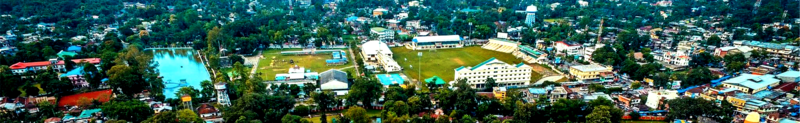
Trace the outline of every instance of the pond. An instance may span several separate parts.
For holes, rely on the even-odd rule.
[[[147,50],[147,52],[153,55],[154,62],[158,64],[156,68],[165,83],[164,94],[167,98],[173,98],[180,97],[174,94],[182,87],[192,87],[198,90],[202,90],[200,83],[205,80],[210,80],[210,75],[204,64],[194,50],[184,49],[158,49],[156,50]]]

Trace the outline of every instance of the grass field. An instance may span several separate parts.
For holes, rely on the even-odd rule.
[[[371,109],[367,109],[367,116],[370,117],[374,117],[372,116],[379,117],[380,117],[380,114],[381,110]],[[314,123],[321,123],[320,117],[313,117],[311,118],[305,118],[303,119],[308,119]],[[333,122],[330,120],[334,117],[333,116],[330,116],[326,117],[328,123],[329,123]],[[332,112],[328,112],[329,114],[332,113],[341,113],[345,110],[340,110],[342,111]]]
[[[298,51],[302,49],[286,49],[282,50],[278,49],[269,49],[262,52],[264,57],[260,59],[258,67],[256,71],[256,75],[258,75],[266,80],[274,80],[276,74],[287,73],[289,68],[295,65],[302,67],[305,67],[306,70],[310,70],[314,72],[322,72],[326,71],[330,69],[341,69],[344,71],[353,71],[352,65],[353,65],[352,61],[351,61],[344,65],[332,66],[326,66],[325,60],[333,57],[329,54],[305,55],[281,55],[280,52],[283,51]],[[352,60],[349,53],[347,54],[348,60]],[[294,60],[294,64],[289,63],[290,60]],[[346,48],[342,50],[347,51]]]
[[[505,53],[488,50],[476,46],[474,47],[468,47],[453,49],[425,50],[414,51],[403,47],[396,47],[391,49],[394,54],[394,59],[404,68],[404,72],[408,77],[418,79],[418,59],[417,52],[422,52],[423,54],[421,61],[422,75],[422,79],[431,77],[435,75],[440,77],[446,81],[454,80],[454,69],[463,66],[475,66],[493,57],[509,64],[514,64],[522,62],[522,60],[518,59],[509,53]],[[410,65],[414,67],[409,67]]]

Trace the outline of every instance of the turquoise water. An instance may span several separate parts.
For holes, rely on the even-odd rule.
[[[167,98],[173,98],[180,97],[174,94],[182,87],[192,87],[198,90],[202,90],[200,83],[205,80],[210,80],[210,76],[208,71],[197,55],[196,57],[196,52],[192,50],[178,49],[172,49],[168,50],[148,50],[146,51],[153,54],[154,62],[158,64],[156,68],[165,83],[164,94]]]

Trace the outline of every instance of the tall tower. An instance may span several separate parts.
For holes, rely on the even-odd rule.
[[[218,103],[222,105],[229,106],[231,105],[231,103],[229,99],[229,97],[227,93],[226,87],[226,83],[222,82],[221,82],[214,85],[217,92],[217,99]]]
[[[527,16],[526,14],[525,24],[530,25],[531,25],[536,22],[535,21],[536,16],[535,18],[536,13],[538,10],[539,9],[535,6],[531,5],[529,6],[527,6],[526,11]]]

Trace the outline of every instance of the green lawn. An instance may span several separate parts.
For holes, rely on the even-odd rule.
[[[380,117],[380,114],[381,110],[372,109],[368,109],[367,112],[367,116],[370,117]],[[320,117],[313,117],[311,118],[303,118],[305,119],[309,119],[314,123],[321,123]],[[331,123],[332,121],[333,116],[330,116],[326,117],[328,123]],[[333,112],[336,113],[341,113],[345,110],[340,110],[342,111]],[[330,111],[329,113],[331,113]]]
[[[348,69],[354,69],[345,67],[350,67],[354,64],[351,61],[344,65],[332,66],[326,66],[325,60],[333,57],[329,54],[305,55],[281,55],[280,52],[283,51],[298,51],[302,49],[286,49],[282,50],[278,49],[270,49],[262,52],[263,58],[259,60],[258,68],[253,68],[257,70],[256,75],[258,75],[266,80],[274,80],[276,74],[284,73],[288,73],[288,69],[293,66],[297,65],[301,67],[305,67],[306,70],[310,70],[314,72],[322,72],[326,71],[330,69],[337,69],[346,68],[344,71],[348,71]],[[348,60],[352,60],[349,53],[347,54]],[[287,61],[294,60],[295,64],[291,64]],[[347,51],[346,48],[342,50]],[[285,60],[285,62],[281,61]]]
[[[518,59],[509,53],[505,53],[484,49],[475,45],[474,47],[468,47],[453,49],[425,50],[414,51],[403,47],[396,47],[391,49],[394,54],[394,59],[404,68],[404,72],[408,77],[418,79],[418,59],[417,52],[422,52],[423,54],[421,61],[422,74],[422,78],[428,78],[435,75],[440,77],[446,81],[454,80],[454,69],[455,69],[461,66],[474,66],[493,57],[509,64],[517,64],[523,61]],[[414,68],[408,66],[410,65]]]

